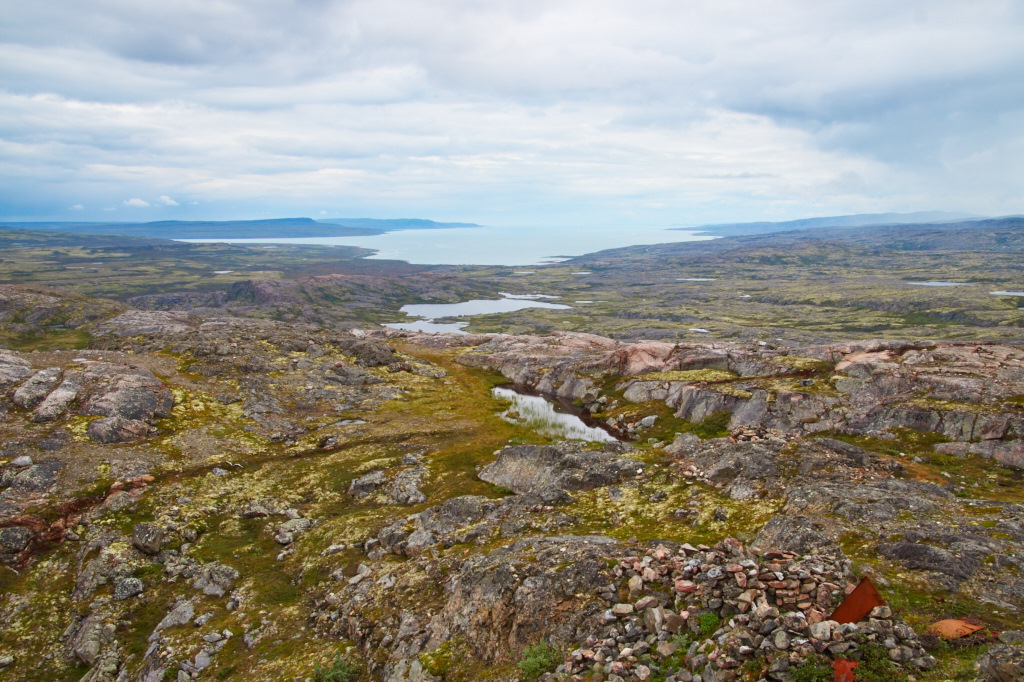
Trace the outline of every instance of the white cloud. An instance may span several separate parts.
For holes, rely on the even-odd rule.
[[[801,217],[815,213],[939,208],[987,213],[1020,212],[1024,189],[1024,70],[1023,12],[1002,0],[913,0],[895,4],[881,0],[679,3],[666,0],[518,0],[325,0],[289,3],[104,1],[94,4],[55,0],[29,5],[0,27],[0,56],[6,89],[0,91],[0,213],[41,211],[51,205],[120,203],[123,196],[157,196],[154,211],[178,205],[170,196],[189,196],[190,202],[174,212],[225,211],[291,215],[321,203],[383,214],[445,215],[483,221],[672,222]]]
[[[144,200],[139,198],[130,198],[132,199],[125,200],[121,203],[125,206],[139,208],[149,207],[151,205]]]
[[[80,211],[84,210],[84,206],[81,204],[75,204],[71,206],[70,205],[69,210]]]

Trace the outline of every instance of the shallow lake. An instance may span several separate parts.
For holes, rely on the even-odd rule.
[[[417,264],[460,265],[464,264],[520,266],[559,262],[568,258],[602,250],[637,245],[706,240],[716,238],[690,231],[651,227],[476,227],[394,231],[376,236],[348,237],[230,239],[193,239],[181,241],[235,243],[348,245],[369,248],[378,251],[370,258],[402,260]]]
[[[938,281],[908,281],[904,283],[909,285],[933,287],[969,286],[972,283]]]
[[[403,306],[400,311],[412,317],[424,318],[407,322],[383,324],[388,328],[412,331],[431,332],[466,333],[462,330],[468,322],[436,323],[434,319],[511,312],[528,308],[568,309],[572,306],[545,302],[537,299],[553,297],[541,294],[514,295],[502,293],[503,298],[495,300],[481,300],[477,299],[453,304],[412,304]]]
[[[602,428],[587,425],[581,418],[573,414],[555,410],[554,404],[543,397],[523,394],[509,388],[497,387],[492,389],[492,396],[511,403],[509,408],[500,414],[503,419],[526,426],[537,433],[552,438],[581,440],[596,442],[613,442],[618,440]]]
[[[990,292],[991,295],[1010,296],[1020,296],[1024,297],[1024,291],[994,291]]]

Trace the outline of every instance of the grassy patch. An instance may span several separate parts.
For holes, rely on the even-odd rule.
[[[362,673],[362,667],[349,660],[346,656],[339,654],[336,657],[330,667],[315,666],[313,676],[314,682],[355,682]]]
[[[528,646],[523,651],[523,656],[517,666],[527,680],[535,680],[543,674],[549,672],[553,672],[562,661],[562,653],[544,639],[536,644]]]
[[[644,381],[702,382],[716,382],[733,380],[738,376],[735,372],[715,369],[701,369],[699,370],[681,370],[658,372],[645,374],[635,377],[637,380]]]

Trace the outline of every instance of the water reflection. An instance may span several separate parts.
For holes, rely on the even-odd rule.
[[[554,405],[543,397],[521,394],[507,388],[496,387],[492,389],[492,394],[499,399],[511,402],[511,406],[499,415],[505,420],[523,425],[542,435],[553,438],[581,440],[599,442],[613,442],[617,439],[601,428],[588,426],[578,417],[574,415],[555,411]]]
[[[450,304],[409,304],[401,307],[400,311],[410,316],[424,318],[416,321],[383,324],[386,327],[418,332],[465,333],[463,329],[469,322],[438,323],[434,319],[512,312],[527,308],[570,309],[568,305],[543,302],[537,299],[558,297],[541,294],[512,294],[501,292],[503,298],[495,300],[473,300]]]

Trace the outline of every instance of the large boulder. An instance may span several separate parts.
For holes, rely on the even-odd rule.
[[[0,349],[0,392],[4,392],[13,386],[19,383],[34,373],[30,363],[12,352]]]
[[[135,525],[132,533],[132,544],[139,550],[148,555],[155,555],[161,550],[164,540],[164,532],[162,528],[156,524],[147,522],[143,522]]]
[[[57,420],[64,416],[73,403],[85,392],[85,384],[80,372],[66,372],[60,385],[48,394],[38,405],[32,415],[32,420],[36,422],[47,422]]]
[[[119,416],[115,416],[91,422],[86,430],[88,434],[94,441],[105,444],[132,442],[149,436],[155,429],[147,423],[137,419],[129,419]]]
[[[148,421],[156,417],[164,418],[169,417],[174,406],[174,398],[162,381],[146,369],[101,363],[97,363],[84,370],[85,378],[97,385],[85,407],[85,414]]]
[[[516,493],[528,493],[553,488],[569,491],[582,491],[610,485],[626,478],[632,478],[642,473],[644,465],[639,461],[619,456],[607,450],[621,450],[621,444],[610,444],[610,448],[599,451],[585,450],[582,443],[567,441],[554,446],[509,446],[500,451],[495,462],[481,468],[478,473],[480,480],[507,488]]]
[[[58,368],[49,368],[39,371],[22,384],[14,393],[12,397],[12,402],[23,409],[34,409],[57,386],[61,379],[62,371]]]

